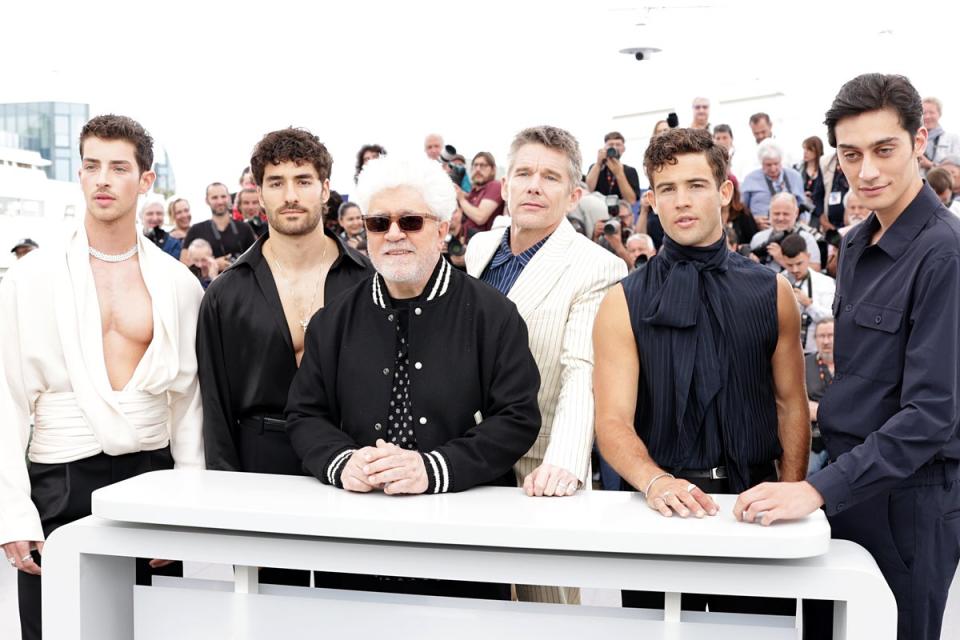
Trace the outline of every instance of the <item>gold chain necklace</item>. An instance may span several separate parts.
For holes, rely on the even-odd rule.
[[[324,260],[328,245],[324,235],[324,247],[321,254],[320,267],[312,298],[305,314],[301,310],[299,322],[305,334],[310,318],[310,312],[312,311],[324,272]],[[271,244],[270,246],[274,261],[277,265],[283,278],[292,292],[294,290],[292,283]]]

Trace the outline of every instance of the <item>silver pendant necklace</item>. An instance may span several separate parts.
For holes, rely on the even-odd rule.
[[[320,267],[311,300],[306,313],[300,312],[301,316],[298,321],[304,333],[306,332],[319,288],[324,272],[324,268],[323,264],[328,245],[324,241],[324,247],[320,257]],[[270,249],[273,256],[273,260],[277,265],[280,272],[286,282],[289,289],[293,292],[293,285],[281,263],[280,262],[276,253],[271,245]]]
[[[104,262],[113,263],[117,263],[125,261],[131,258],[138,253],[138,245],[135,244],[128,250],[120,254],[108,254],[100,251],[91,246],[88,246],[88,252],[90,256]]]

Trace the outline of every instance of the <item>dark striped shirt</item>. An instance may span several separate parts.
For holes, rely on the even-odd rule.
[[[514,255],[510,246],[510,229],[506,228],[499,247],[489,264],[482,274],[481,279],[495,288],[506,296],[525,267],[547,240],[549,235],[518,255]]]

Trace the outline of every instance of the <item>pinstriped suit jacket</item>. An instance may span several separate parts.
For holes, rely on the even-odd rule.
[[[539,438],[521,462],[528,472],[541,462],[557,465],[573,473],[586,485],[593,438],[594,402],[592,382],[593,362],[592,330],[595,318],[606,289],[628,275],[626,265],[621,259],[579,234],[565,219],[526,266],[507,296],[515,303],[528,328],[530,347],[541,373],[541,386],[538,397],[542,420]],[[468,273],[476,278],[480,276],[495,254],[504,233],[503,228],[476,234],[470,241],[465,258]]]

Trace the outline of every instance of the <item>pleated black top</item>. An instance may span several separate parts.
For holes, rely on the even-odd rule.
[[[634,427],[658,465],[679,470],[726,466],[732,492],[748,488],[750,466],[771,462],[781,456],[771,361],[778,339],[777,291],[776,276],[771,271],[727,249],[723,240],[704,248],[681,246],[665,236],[662,251],[647,264],[622,281],[641,365]]]

